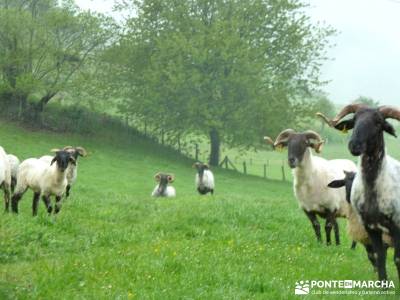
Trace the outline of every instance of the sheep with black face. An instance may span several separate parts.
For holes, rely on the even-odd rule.
[[[195,184],[198,192],[202,195],[209,193],[213,194],[214,193],[215,185],[214,176],[209,167],[208,164],[197,162],[193,165],[193,168],[196,168],[197,172],[195,178]]]
[[[57,213],[61,210],[61,200],[67,185],[67,176],[68,170],[71,165],[75,164],[75,160],[68,151],[54,149],[51,151],[56,153],[50,162],[48,162],[35,158],[30,158],[22,162],[19,167],[18,172],[17,184],[12,199],[12,208],[13,212],[18,213],[18,203],[29,187],[34,192],[32,208],[33,215],[37,214],[38,203],[41,196],[49,214],[53,210],[49,197],[55,195],[56,201],[54,212]]]
[[[288,163],[292,171],[294,180],[293,183],[294,193],[301,207],[312,224],[317,240],[321,242],[321,235],[320,224],[317,216],[326,219],[325,228],[327,246],[331,243],[331,234],[332,228],[334,229],[336,245],[340,244],[339,229],[336,218],[346,216],[346,207],[345,192],[344,188],[335,190],[328,188],[328,183],[342,175],[344,170],[351,171],[355,171],[356,167],[354,163],[348,160],[339,159],[333,160],[328,160],[313,155],[311,149],[314,149],[318,154],[321,150],[323,141],[320,135],[313,131],[309,130],[302,133],[298,133],[291,129],[286,129],[280,133],[273,144],[274,148],[288,147]],[[268,137],[264,137],[266,141],[271,143],[272,139]]]
[[[351,154],[359,157],[358,170],[353,183],[351,195],[351,203],[361,218],[370,239],[376,256],[379,280],[386,280],[387,276],[386,269],[386,248],[383,241],[382,234],[387,232],[393,240],[394,248],[394,259],[400,279],[400,187],[399,183],[400,177],[400,162],[385,154],[384,132],[396,136],[394,127],[386,120],[391,119],[400,120],[400,109],[384,106],[377,108],[371,108],[363,104],[351,104],[344,107],[333,120],[329,119],[321,113],[317,114],[324,119],[330,126],[341,131],[353,130],[348,145]],[[346,116],[352,114],[351,119],[343,120]]]
[[[176,192],[174,187],[168,184],[174,182],[175,178],[176,177],[172,174],[163,173],[159,172],[154,177],[157,183],[157,184],[153,191],[151,195],[154,197],[174,197],[176,196]]]

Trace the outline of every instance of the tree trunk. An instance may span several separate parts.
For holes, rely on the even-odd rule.
[[[210,165],[214,166],[218,166],[219,165],[220,153],[220,139],[218,131],[214,128],[212,128],[209,134],[210,136],[211,151],[210,154]]]

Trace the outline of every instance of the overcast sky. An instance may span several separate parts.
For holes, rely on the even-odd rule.
[[[314,20],[324,22],[334,27],[339,32],[332,41],[337,45],[329,51],[329,56],[332,60],[325,63],[322,70],[322,79],[331,81],[324,89],[328,94],[330,99],[337,103],[346,103],[361,95],[371,97],[383,104],[393,104],[400,105],[400,0],[307,0],[311,5],[309,12]],[[96,10],[100,12],[110,14],[112,9],[113,1],[109,0],[75,0],[81,8]]]

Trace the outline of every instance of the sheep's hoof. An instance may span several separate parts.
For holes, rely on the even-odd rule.
[[[50,206],[47,208],[47,212],[50,214],[51,214],[53,209],[52,206]]]

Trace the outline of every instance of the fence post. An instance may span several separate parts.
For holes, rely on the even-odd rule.
[[[195,160],[198,161],[199,161],[199,146],[196,142],[195,147]]]
[[[282,162],[281,171],[282,169],[282,181],[286,181],[285,173],[284,162]]]
[[[247,168],[246,161],[244,161],[243,164],[243,172],[246,176],[247,174]]]
[[[228,156],[225,156],[225,168],[228,169]]]
[[[268,165],[264,164],[264,177],[266,180],[267,176],[267,166]]]

